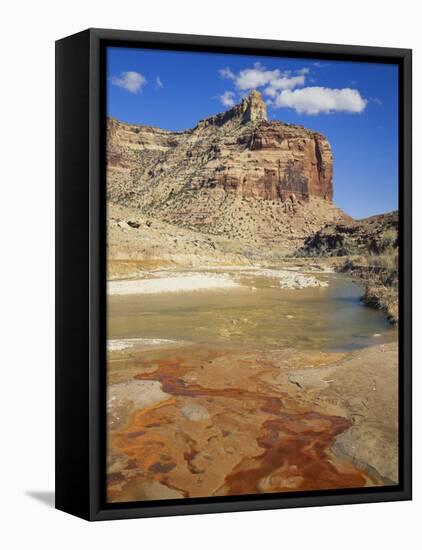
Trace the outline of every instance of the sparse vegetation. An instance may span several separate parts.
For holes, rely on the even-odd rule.
[[[383,230],[380,239],[380,249],[379,253],[370,253],[355,257],[349,257],[343,265],[343,270],[349,271],[360,279],[365,284],[365,290],[362,299],[368,305],[384,310],[392,323],[397,323],[399,314],[398,309],[398,271],[399,267],[398,248],[398,234],[397,229],[392,227]]]
[[[297,252],[297,257],[333,257],[344,258],[343,262],[338,264],[338,270],[348,272],[360,281],[364,289],[362,299],[367,305],[381,309],[385,312],[392,323],[398,323],[398,214],[394,212],[389,214],[371,217],[365,220],[342,222],[335,224],[329,224],[306,240],[303,247]]]
[[[363,256],[348,257],[340,269],[349,272],[363,283],[364,287],[364,293],[362,299],[367,305],[381,309],[386,312],[389,320],[395,325],[398,321],[399,314],[398,309],[398,248],[390,245],[380,254],[370,254]]]

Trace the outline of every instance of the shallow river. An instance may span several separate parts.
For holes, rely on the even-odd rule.
[[[361,288],[348,278],[337,274],[316,275],[318,279],[328,281],[328,287],[294,290],[278,288],[272,279],[258,275],[248,278],[246,285],[237,288],[149,294],[118,295],[110,296],[108,302],[108,339],[113,340],[138,338],[145,339],[163,339],[217,345],[228,345],[252,347],[260,349],[286,348],[345,351],[393,340],[397,333],[388,323],[381,312],[365,306],[360,302]]]

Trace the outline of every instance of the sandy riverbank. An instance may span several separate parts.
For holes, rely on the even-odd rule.
[[[115,280],[109,281],[107,285],[107,291],[109,295],[154,294],[170,292],[188,292],[202,290],[246,288],[254,288],[252,281],[258,277],[274,280],[274,285],[282,289],[298,289],[314,287],[327,287],[328,283],[309,274],[304,274],[298,271],[274,269],[255,267],[244,269],[235,266],[225,268],[223,273],[221,267],[215,272],[208,272],[200,271],[194,272],[172,271],[173,270],[144,272],[142,278]]]
[[[187,292],[201,290],[224,289],[239,288],[241,285],[228,276],[224,275],[198,274],[192,275],[183,275],[157,278],[113,281],[108,282],[107,291],[109,295],[148,294],[152,294],[166,292]]]
[[[125,350],[134,351],[134,352],[148,350],[155,348],[166,349],[164,348],[186,346],[187,342],[171,340],[172,339],[156,338],[123,338],[121,339],[109,339],[107,342],[107,350],[109,353],[120,352]]]

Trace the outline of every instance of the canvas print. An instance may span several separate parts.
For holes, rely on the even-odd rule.
[[[398,66],[390,64],[113,47],[107,47],[106,77],[107,349],[107,502],[115,503],[317,491],[398,485],[398,158]]]

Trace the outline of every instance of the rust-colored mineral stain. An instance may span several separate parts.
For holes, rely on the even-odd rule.
[[[283,470],[285,478],[293,477],[299,481],[294,484],[294,490],[300,490],[331,489],[349,487],[363,487],[366,483],[366,476],[357,468],[351,465],[348,472],[341,472],[328,460],[327,453],[333,442],[334,437],[347,429],[350,425],[349,420],[339,417],[331,416],[320,416],[319,420],[329,424],[328,428],[319,431],[305,430],[295,433],[287,429],[283,419],[275,419],[266,421],[263,426],[263,435],[256,441],[265,451],[253,460],[253,464],[248,467],[248,460],[242,461],[232,473],[225,478],[225,493],[229,495],[244,494],[250,494],[262,492],[262,480],[279,470]],[[276,490],[281,492],[292,490],[292,485],[287,482],[286,486],[279,485]],[[307,415],[298,415],[305,423]],[[317,415],[313,414],[314,420]]]
[[[251,390],[234,387],[211,388],[186,381],[188,372],[203,368],[204,359],[189,360],[178,358],[154,360],[158,368],[153,372],[141,372],[133,377],[139,380],[156,380],[160,382],[163,390],[173,398],[149,408],[135,412],[131,423],[126,429],[116,433],[112,439],[112,447],[126,455],[130,460],[132,473],[134,463],[138,464],[138,478],[153,480],[178,491],[186,497],[195,496],[230,495],[358,487],[374,481],[364,472],[354,465],[331,454],[330,450],[336,436],[348,429],[351,424],[346,418],[324,414],[311,410],[304,412],[303,402],[294,407],[290,398],[288,408],[282,404],[285,394],[255,381],[256,375],[249,375],[254,386]],[[227,463],[220,482],[211,488],[205,483],[210,474],[209,469],[196,462],[199,454],[206,457],[206,448],[215,438],[221,448],[227,437],[232,437],[216,415],[209,423],[217,430],[202,443],[202,448],[198,448],[197,436],[191,436],[179,428],[181,403],[192,402],[193,398],[211,408],[217,403],[226,410],[234,410],[230,400],[236,400],[235,410],[241,415],[255,414],[259,421],[250,437],[254,439],[256,448],[262,449],[261,453],[245,454],[240,446],[233,450],[232,466],[227,470]],[[199,486],[205,477],[203,493]]]

